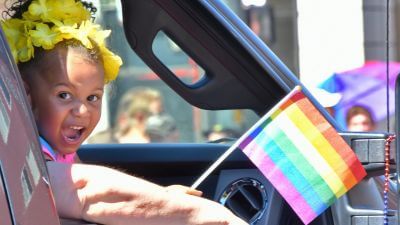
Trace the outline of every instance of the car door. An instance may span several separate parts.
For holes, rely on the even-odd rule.
[[[5,37],[1,31],[0,36],[0,174],[1,178],[0,185],[0,206],[1,224],[18,224],[22,225],[35,224],[51,225],[60,224],[54,202],[44,161],[38,141],[38,137],[25,95],[22,82],[11,55],[4,37]]]

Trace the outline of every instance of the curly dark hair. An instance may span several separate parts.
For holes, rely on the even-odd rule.
[[[33,0],[7,0],[5,1],[6,9],[8,10],[3,11],[2,14],[3,19],[12,18],[17,18],[21,19],[22,18],[22,14],[27,11],[29,6]],[[94,15],[97,11],[97,8],[90,2],[75,0],[76,1],[80,1],[84,6],[91,14],[92,15],[92,19],[94,19]],[[7,3],[11,1],[12,2],[9,7],[8,5],[7,7]]]

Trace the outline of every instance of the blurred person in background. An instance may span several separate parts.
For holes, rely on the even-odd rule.
[[[147,88],[143,91],[145,92],[145,97],[149,103],[149,107],[150,115],[146,123],[146,132],[149,136],[150,142],[177,142],[179,138],[179,133],[174,118],[165,112],[163,99],[161,94],[157,89]]]
[[[347,129],[350,131],[357,131],[366,132],[373,131],[375,128],[375,122],[372,115],[370,111],[367,107],[357,105],[352,107],[347,111],[346,116]]]
[[[124,94],[118,106],[117,112],[116,123],[114,131],[114,137],[117,143],[150,143],[150,138],[146,131],[146,126],[148,118],[151,116],[150,105],[150,98],[147,89],[139,87],[130,90]]]
[[[164,111],[162,95],[159,91],[148,87],[136,87],[124,93],[120,101],[119,101],[116,114],[115,125],[113,129],[100,132],[92,137],[87,141],[90,143],[139,143],[162,142],[176,142],[179,138],[178,130],[174,119]]]
[[[147,133],[149,137],[151,142],[168,142],[172,143],[173,142],[177,142],[179,139],[179,133],[177,127],[173,118],[167,115],[152,115],[148,118],[146,126],[146,133]]]
[[[209,130],[204,132],[203,134],[205,138],[208,142],[219,142],[219,140],[225,141],[223,140],[227,139],[233,139],[231,140],[238,138],[240,135],[235,130],[227,128],[225,128],[220,124],[216,124]]]
[[[113,128],[100,132],[93,136],[89,138],[88,143],[146,143],[150,142],[150,138],[148,136],[146,132],[146,126],[147,120],[151,113],[149,109],[149,102],[146,97],[146,92],[144,88],[134,88],[124,93],[122,97],[118,103],[116,115],[115,120],[115,124]]]

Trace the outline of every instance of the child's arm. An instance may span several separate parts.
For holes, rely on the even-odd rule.
[[[105,167],[80,164],[65,164],[53,162],[47,162],[50,175],[50,179],[58,211],[60,216],[70,218],[82,219],[103,224],[161,224],[165,225],[170,224],[206,224],[213,225],[222,224],[226,225],[231,224],[240,225],[247,224],[235,216],[228,210],[222,206],[212,201],[202,198],[182,193],[178,191],[170,191],[165,188],[138,178]]]

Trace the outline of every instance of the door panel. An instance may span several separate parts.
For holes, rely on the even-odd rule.
[[[1,224],[6,225],[12,225],[12,215],[13,213],[10,208],[10,205],[6,191],[6,187],[4,181],[3,175],[1,167],[1,163],[0,166],[0,212]]]

